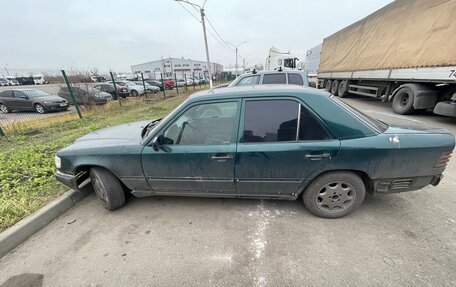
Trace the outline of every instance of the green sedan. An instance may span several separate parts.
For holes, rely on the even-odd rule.
[[[443,129],[403,126],[392,126],[369,117],[325,92],[297,86],[257,86],[214,89],[197,93],[191,96],[165,118],[152,121],[138,122],[107,128],[85,135],[56,154],[57,180],[76,190],[92,187],[107,210],[114,210],[124,205],[127,191],[137,197],[149,196],[187,196],[302,200],[309,211],[320,217],[335,218],[350,214],[362,204],[366,193],[394,193],[420,189],[428,185],[438,185],[456,142],[453,135]]]

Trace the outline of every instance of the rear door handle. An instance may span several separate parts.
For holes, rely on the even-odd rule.
[[[232,154],[224,153],[216,153],[211,156],[211,159],[216,160],[229,160],[233,159],[233,155]]]
[[[318,154],[306,154],[305,157],[310,159],[311,160],[320,160],[324,158],[329,158],[330,160],[331,156],[330,153],[320,153]]]

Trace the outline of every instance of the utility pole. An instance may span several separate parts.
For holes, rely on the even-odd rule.
[[[206,56],[208,68],[209,80],[211,90],[213,88],[212,77],[211,65],[210,60],[208,46],[207,38],[206,34],[205,19],[204,6],[207,0],[205,0],[202,7],[196,4],[190,2],[186,0],[174,0],[177,2],[182,2],[193,6],[194,7],[198,7],[201,17],[201,21],[203,29],[204,41],[205,42]]]

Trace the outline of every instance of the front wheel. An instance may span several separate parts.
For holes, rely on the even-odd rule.
[[[112,173],[105,169],[97,167],[93,167],[90,171],[90,176],[93,187],[98,198],[103,202],[104,208],[111,211],[117,209],[121,207],[125,204],[125,194],[122,185],[117,177],[115,177]]]
[[[303,201],[307,209],[312,213],[317,216],[325,218],[338,218],[349,214],[358,208],[364,200],[366,191],[364,183],[359,176],[350,172],[330,172],[318,177],[307,187],[303,194]]]
[[[393,111],[398,114],[402,114],[404,115],[413,113],[415,111],[413,106],[414,100],[414,95],[413,90],[408,87],[402,87],[397,91],[395,95],[392,103]]]
[[[138,96],[138,92],[136,90],[132,90],[131,93],[131,94],[133,97],[137,97]]]
[[[45,108],[40,104],[35,104],[35,110],[37,113],[44,114],[45,112]]]

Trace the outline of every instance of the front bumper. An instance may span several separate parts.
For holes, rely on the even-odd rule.
[[[54,111],[65,110],[69,108],[69,104],[67,103],[63,106],[60,105],[60,103],[58,104],[45,104],[44,106],[47,111]]]
[[[59,171],[57,171],[55,175],[57,180],[63,184],[67,186],[76,191],[80,191],[79,186],[78,188],[77,180],[76,176],[69,174],[63,173]]]

